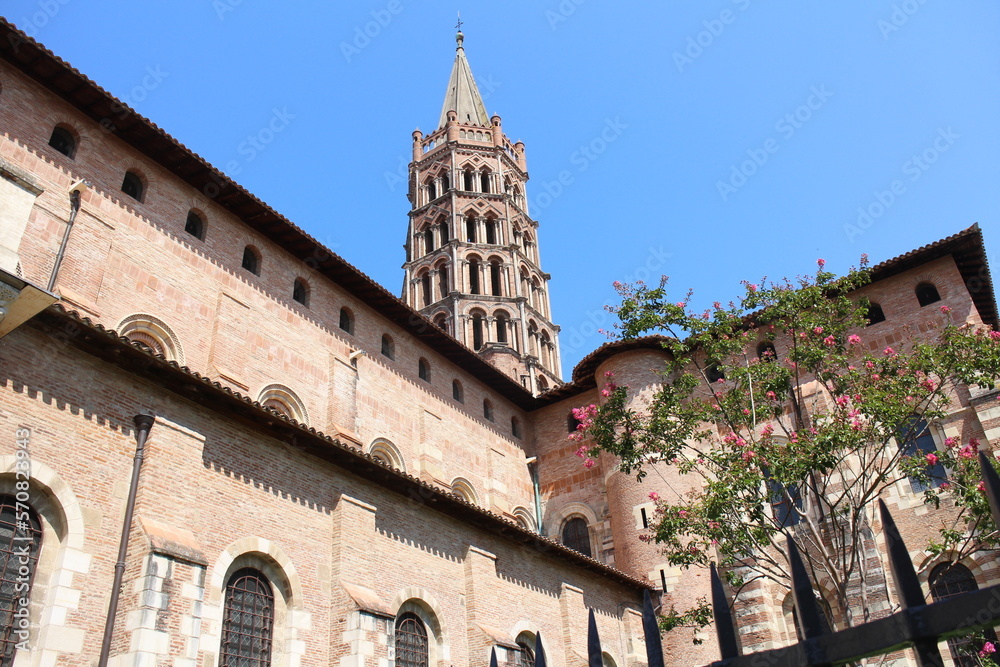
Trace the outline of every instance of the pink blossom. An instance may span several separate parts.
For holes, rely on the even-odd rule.
[[[970,438],[969,441],[969,445],[973,447],[978,450],[980,446],[980,441],[976,438]]]
[[[989,333],[989,337],[993,340],[1000,340],[1000,331],[990,331]]]
[[[615,374],[614,371],[609,370],[604,373],[604,377],[609,378],[614,377]]]
[[[743,412],[744,415],[750,415],[751,413],[751,412],[748,408],[744,408],[742,412]]]
[[[997,650],[995,646],[992,642],[986,641],[982,648],[977,654],[981,657],[985,657],[996,652]]]
[[[576,450],[575,455],[581,458],[585,458],[587,450],[587,446],[581,446]]]
[[[658,493],[654,491],[651,491],[648,496],[651,500],[655,502],[659,501],[660,497]]]
[[[972,459],[976,457],[976,453],[971,445],[964,445],[959,451],[959,457],[967,459]]]
[[[773,426],[771,424],[767,424],[762,428],[761,433],[761,437],[768,437],[772,435],[774,430]]]
[[[950,307],[946,305],[942,305],[941,307],[940,305],[940,312],[946,314],[952,311]]]
[[[826,260],[821,258],[817,260],[817,264],[820,269],[821,269],[825,266],[826,262]]]
[[[725,379],[724,378],[720,378],[716,380],[717,385],[718,384],[723,384],[725,383]]]
[[[588,469],[592,468],[596,464],[595,460],[589,458],[584,461],[584,467]]]
[[[818,326],[813,329],[814,333],[818,335],[822,334],[824,330],[822,326]]]
[[[952,436],[945,439],[944,444],[948,447],[953,447],[958,444],[959,440],[956,436]]]
[[[834,336],[830,335],[825,338],[823,342],[828,346],[832,346],[835,345],[836,341]]]
[[[756,292],[758,288],[759,287],[755,284],[748,284],[747,287],[749,292]]]
[[[756,457],[756,453],[752,450],[747,450],[742,453],[742,459],[745,461],[749,461]]]
[[[859,421],[857,419],[853,420],[851,424],[852,430],[859,431],[863,430],[863,424]]]
[[[873,367],[875,367],[874,363],[870,360],[869,360],[865,362],[865,367],[870,370],[875,368]]]
[[[722,307],[720,302],[716,301],[714,302],[713,303],[713,307],[717,310],[721,310]]]
[[[938,462],[938,456],[933,453],[928,453],[925,458],[929,466],[935,466]]]
[[[873,381],[878,381],[880,378],[880,374],[875,373],[877,374],[872,374],[872,376],[871,377]]]
[[[687,510],[681,509],[678,511],[678,515],[681,517],[686,517],[688,514]]]
[[[943,491],[947,491],[951,487],[950,483],[946,482],[944,482],[940,484],[939,488]]]
[[[679,308],[683,309],[685,306],[684,302],[677,302],[675,305]]]
[[[714,521],[710,521],[709,523],[708,521],[708,527],[712,530],[717,530],[721,527],[720,526],[719,522]]]
[[[892,356],[896,354],[896,353],[892,347],[886,347],[883,353],[887,356]]]
[[[978,483],[977,488],[977,490],[981,492],[985,492],[986,489],[984,480],[982,480]]]
[[[615,289],[618,289],[622,287],[622,283],[621,282],[616,280],[612,284]]]
[[[848,343],[853,346],[861,344],[862,340],[857,334],[851,334],[848,338]]]
[[[836,399],[836,403],[841,406],[845,406],[847,405],[849,400],[847,396],[840,396]]]
[[[768,391],[766,394],[767,398],[774,400],[776,399],[776,393],[773,391]]]

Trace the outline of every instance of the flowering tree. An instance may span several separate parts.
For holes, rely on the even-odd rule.
[[[994,389],[1000,376],[1000,333],[954,321],[947,305],[938,307],[930,332],[904,332],[904,343],[871,351],[865,338],[869,304],[855,295],[871,278],[864,258],[861,267],[840,278],[825,270],[822,259],[814,276],[772,284],[747,284],[741,301],[699,313],[690,312],[690,293],[680,302],[669,300],[665,280],[658,286],[615,284],[622,299],[617,327],[625,339],[659,333],[666,353],[662,383],[648,402],[640,404],[610,376],[602,390],[602,404],[577,409],[579,454],[588,466],[601,451],[615,455],[623,471],[642,477],[665,466],[675,467],[692,490],[667,499],[651,493],[658,512],[645,539],[658,543],[670,564],[683,567],[704,566],[715,559],[736,588],[761,579],[789,587],[791,575],[784,554],[785,539],[794,540],[812,573],[837,598],[829,601],[845,626],[868,620],[872,583],[884,583],[883,575],[869,559],[876,499],[894,483],[908,484],[933,506],[954,504],[950,525],[929,548],[937,553],[962,554],[995,546],[997,536],[983,492],[977,457],[978,442],[948,438],[940,451],[929,436],[931,425],[947,418],[970,387]],[[670,612],[666,624],[709,622],[705,607]],[[859,589],[861,600],[852,600],[848,592]]]

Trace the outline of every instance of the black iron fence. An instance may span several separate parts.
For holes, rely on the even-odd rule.
[[[928,605],[904,542],[884,503],[879,499],[879,507],[892,575],[899,600],[900,610],[890,616],[832,633],[823,621],[806,568],[794,542],[788,541],[788,556],[791,567],[793,599],[801,641],[788,647],[741,655],[736,628],[726,591],[713,563],[711,571],[713,607],[721,659],[708,667],[829,667],[851,664],[868,657],[882,656],[907,648],[913,648],[919,667],[943,667],[944,663],[937,644],[943,640],[989,629],[1000,623],[1000,585],[959,594]],[[643,626],[649,667],[665,667],[659,628],[648,591],[644,599]],[[995,524],[1000,528],[1000,479],[986,454],[979,453],[987,497]],[[603,667],[603,658],[593,610],[590,611],[588,639],[588,667]],[[546,667],[545,653],[540,635],[536,637],[535,667]],[[495,649],[490,667],[497,667]]]

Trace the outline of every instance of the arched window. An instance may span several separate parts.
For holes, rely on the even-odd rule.
[[[718,362],[713,361],[709,361],[704,370],[705,376],[708,382],[714,383],[725,379],[725,375]]]
[[[12,665],[19,641],[14,632],[17,621],[13,614],[22,609],[21,599],[30,600],[32,584],[37,565],[42,538],[41,523],[33,508],[27,505],[26,516],[18,511],[18,504],[23,509],[26,504],[17,502],[14,496],[0,496],[0,618],[2,622],[0,629],[0,665],[7,666]],[[28,574],[23,574],[24,567]]]
[[[473,171],[471,169],[467,169],[463,172],[464,188],[465,191],[474,191],[474,184],[475,180]]]
[[[528,641],[520,640],[516,642],[518,648],[516,652],[515,663],[516,667],[534,667],[535,663],[535,659],[534,652]]]
[[[501,296],[503,295],[501,275],[501,265],[498,260],[490,261],[490,269],[491,291],[492,295],[497,296]]]
[[[537,357],[538,355],[538,331],[536,323],[533,321],[529,321],[528,329],[529,349],[530,354]]]
[[[538,376],[536,382],[539,393],[546,392],[549,388],[548,382],[544,376]]]
[[[484,316],[480,313],[477,312],[472,314],[473,342],[473,350],[478,351],[483,347],[484,341],[484,331],[485,327]]]
[[[886,319],[882,307],[876,303],[870,303],[867,310],[867,316],[868,326],[885,321]]]
[[[450,291],[450,287],[448,277],[448,268],[446,264],[442,264],[437,267],[438,277],[439,298],[445,298]]]
[[[441,186],[442,194],[446,193],[451,189],[449,176],[447,172],[443,172],[441,176]]]
[[[383,438],[377,438],[371,445],[369,449],[369,453],[372,457],[381,462],[405,472],[405,465],[401,454],[396,446],[391,442]]]
[[[540,345],[541,349],[541,360],[544,367],[551,370],[552,364],[552,356],[553,347],[550,336],[547,331],[543,331],[541,335]]]
[[[924,458],[928,454],[937,452],[938,448],[927,422],[918,415],[912,415],[897,428],[897,443],[902,452],[902,457],[915,457]],[[939,462],[929,467],[928,474],[930,479],[926,481],[912,477],[909,479],[912,491],[917,494],[931,488],[936,488],[946,481],[947,474],[943,465]]]
[[[437,327],[443,330],[447,331],[447,318],[444,313],[440,313],[434,317],[433,322]]]
[[[138,201],[142,201],[144,187],[141,177],[133,171],[127,171],[124,176],[121,188],[122,192],[127,195]]]
[[[513,437],[520,439],[522,436],[520,421],[516,416],[511,416],[511,433]]]
[[[242,261],[242,268],[255,275],[260,275],[260,259],[258,251],[251,246],[246,246],[244,250]]]
[[[797,525],[802,517],[798,510],[802,509],[803,503],[800,491],[795,484],[786,485],[774,479],[767,467],[763,467],[762,471],[767,487],[772,514],[775,525],[779,528],[791,527]]]
[[[509,342],[509,332],[510,322],[508,314],[503,311],[498,311],[494,313],[496,332],[496,341],[505,344]]]
[[[934,601],[944,600],[952,596],[967,592],[978,590],[978,586],[973,575],[969,569],[960,563],[945,562],[938,565],[933,569],[928,579],[931,595]],[[956,637],[948,640],[949,648],[956,667],[976,667],[981,664],[977,658],[977,654],[981,647],[976,645],[970,637]],[[996,644],[998,640],[995,633],[991,628],[982,632],[985,640]]]
[[[76,141],[71,132],[63,126],[56,126],[53,130],[49,142],[49,146],[68,157],[73,158],[76,150]]]
[[[275,605],[271,585],[262,573],[252,568],[243,568],[236,571],[230,578],[225,591],[225,604],[219,664],[228,667],[266,667],[270,665]]]
[[[434,236],[433,227],[429,227],[423,232],[424,248],[424,254],[428,254],[435,250],[434,241]]]
[[[486,420],[492,422],[494,421],[494,413],[492,403],[488,399],[484,399],[483,404],[483,415]]]
[[[381,354],[390,359],[394,359],[394,340],[387,334],[383,334],[381,341]]]
[[[481,294],[480,278],[481,266],[479,259],[469,259],[469,285],[470,293],[476,295]]]
[[[941,298],[936,287],[932,283],[924,282],[916,286],[915,293],[921,307],[940,301]]]
[[[433,298],[431,277],[429,271],[426,271],[421,275],[420,280],[423,304],[424,307],[429,306],[434,300]]]
[[[453,399],[461,403],[464,403],[464,392],[462,384],[458,379],[452,381]]]
[[[339,328],[349,334],[353,335],[354,331],[354,317],[351,311],[345,307],[340,308],[339,323]]]
[[[466,218],[466,234],[468,243],[477,243],[477,223],[475,217],[469,214]]]
[[[205,227],[203,219],[194,211],[190,211],[187,216],[185,224],[185,232],[203,241],[204,237]]]
[[[426,382],[431,382],[431,371],[429,363],[426,359],[420,358],[418,362],[418,375],[420,379]]]
[[[308,306],[309,289],[304,279],[300,278],[296,278],[293,284],[292,296],[293,300],[305,306]]]
[[[758,358],[763,361],[775,361],[777,358],[776,350],[774,346],[771,342],[766,341],[759,343],[756,350]]]
[[[397,667],[429,667],[429,646],[427,630],[422,620],[415,614],[410,611],[397,617],[395,623],[395,648],[396,658],[395,663]]]
[[[833,631],[833,626],[831,622],[832,614],[832,610],[828,602],[818,592],[814,591],[820,618],[820,622],[825,634]],[[793,603],[791,609],[792,623],[795,631],[796,637],[799,642],[804,641],[805,638],[802,633],[797,620],[797,612]]]
[[[484,193],[491,193],[491,172],[485,169],[481,174],[481,191]]]
[[[432,201],[437,198],[437,191],[436,186],[432,178],[427,178],[426,184],[428,195],[428,202]]]
[[[305,407],[301,400],[291,389],[279,384],[273,384],[266,387],[262,390],[257,401],[264,407],[269,408],[282,415],[300,422],[305,423],[308,419]]]
[[[487,218],[485,223],[486,239],[486,243],[494,245],[497,244],[497,221],[493,218]]]
[[[449,233],[448,222],[441,220],[443,221],[439,224],[440,236],[440,246],[443,247],[449,242]]]
[[[566,521],[562,529],[562,543],[567,547],[589,557],[592,555],[589,532],[586,520],[584,518],[577,516]]]
[[[458,496],[465,501],[471,504],[478,504],[478,498],[471,484],[466,480],[458,478],[452,482],[452,493]]]

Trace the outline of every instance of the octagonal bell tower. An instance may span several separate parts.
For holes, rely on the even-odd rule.
[[[536,394],[560,383],[559,327],[552,323],[547,284],[550,276],[541,270],[537,237],[538,223],[530,218],[525,190],[528,177],[523,142],[512,143],[504,133],[499,115],[489,117],[465,55],[462,32],[458,32],[456,54],[437,130],[425,136],[419,129],[413,133],[413,160],[409,166],[409,199],[411,203],[406,249],[405,275],[402,300]]]

